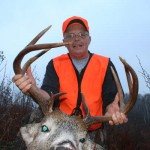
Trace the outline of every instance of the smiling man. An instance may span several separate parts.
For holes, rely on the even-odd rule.
[[[110,125],[116,125],[126,123],[128,120],[125,114],[119,112],[118,99],[117,90],[115,82],[112,74],[110,68],[112,65],[115,71],[115,67],[109,58],[99,55],[91,53],[88,49],[91,41],[91,38],[89,30],[89,26],[87,20],[83,18],[77,16],[73,16],[64,21],[62,26],[63,38],[63,42],[68,42],[72,43],[66,46],[69,53],[59,56],[51,60],[50,61],[47,66],[45,75],[41,89],[37,87],[38,92],[39,92],[45,96],[45,99],[49,99],[49,93],[51,92],[55,93],[62,92],[68,92],[55,101],[55,107],[59,107],[64,112],[71,115],[78,115],[82,117],[85,113],[81,103],[82,99],[81,93],[83,93],[90,111],[90,114],[93,116],[112,115],[112,120],[108,121]],[[20,76],[22,75],[15,75],[13,80],[23,93],[27,94],[32,84],[35,84],[35,81],[31,74],[31,70],[29,68],[25,77]],[[102,128],[102,124],[93,125],[88,129],[91,139],[99,144],[103,145],[102,140],[103,139],[100,134]]]

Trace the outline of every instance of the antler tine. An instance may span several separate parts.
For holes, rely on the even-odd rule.
[[[22,69],[23,74],[25,74],[26,71],[29,66],[40,57],[44,54],[50,50],[51,49],[46,49],[44,50],[33,57],[28,60],[24,65]]]
[[[119,81],[117,76],[113,68],[111,66],[111,70],[115,81],[117,87],[119,100],[120,104],[120,111],[123,111],[125,107],[124,100],[124,98],[122,88]]]
[[[127,77],[128,84],[129,88],[130,94],[128,101],[126,105],[124,103],[123,92],[120,83],[116,74],[112,67],[111,66],[112,73],[114,77],[118,91],[119,98],[120,102],[120,111],[126,114],[132,109],[137,99],[138,91],[138,79],[136,74],[132,67],[124,60],[120,57],[120,59],[123,64],[124,65]],[[82,101],[84,109],[86,114],[84,120],[87,126],[89,126],[93,124],[99,123],[111,120],[112,118],[112,116],[100,116],[94,117],[90,115],[88,107],[85,101],[84,95],[82,93]],[[131,78],[132,75],[132,80]],[[131,77],[130,75],[131,73]]]
[[[51,112],[53,111],[54,99],[55,99],[62,95],[67,94],[66,92],[62,92],[54,94],[51,92],[50,95],[50,102],[48,108],[48,112],[52,113]]]
[[[22,76],[24,75],[27,69],[30,64],[41,56],[49,50],[49,49],[57,47],[64,46],[69,44],[71,43],[54,43],[46,44],[42,44],[32,45],[34,44],[46,33],[51,26],[49,26],[38,34],[24,49],[18,54],[14,61],[13,66],[13,67],[15,74],[22,74]],[[49,100],[45,100],[45,99],[38,91],[37,87],[35,85],[31,85],[33,86],[28,91],[33,99],[38,103],[41,108],[43,113],[46,114],[48,112]],[[28,60],[26,64],[24,66],[22,70],[21,66],[21,63],[24,56],[30,52],[38,50],[42,50],[40,49],[45,49],[34,57]]]
[[[127,68],[125,67],[124,66],[125,70],[127,79],[129,89],[129,93],[132,93],[132,83],[133,85],[130,74]]]
[[[51,91],[50,96],[50,104],[48,110],[48,112],[52,112],[53,111],[54,99],[54,95]]]
[[[47,31],[51,28],[51,25],[49,26],[43,30],[30,42],[27,46],[35,44]]]
[[[37,59],[44,54],[49,50],[51,49],[49,48],[50,49],[46,49],[41,52],[28,60],[24,65],[22,71],[23,71],[22,74],[24,74],[28,67]],[[30,45],[32,45],[36,43],[51,27],[51,25],[49,26],[38,34],[26,47]]]
[[[133,69],[125,60],[120,57],[121,62],[123,63],[126,69],[124,69],[129,71],[126,71],[128,83],[129,88],[130,92],[130,95],[128,100],[126,106],[125,110],[123,112],[126,114],[132,109],[136,102],[138,94],[138,78],[135,71]],[[132,75],[132,80],[131,78]],[[131,77],[130,75],[131,73]]]
[[[97,116],[95,117],[91,116],[89,109],[86,103],[85,98],[83,93],[81,93],[82,97],[82,101],[83,107],[85,111],[85,116],[83,120],[86,124],[87,128],[88,127],[93,124],[104,122],[111,120],[112,117],[110,116]]]

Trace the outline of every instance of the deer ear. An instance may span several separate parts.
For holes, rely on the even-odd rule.
[[[38,131],[38,129],[40,125],[40,123],[37,123],[33,124],[29,124],[25,126],[20,128],[20,130],[22,137],[26,144],[26,146],[30,144],[33,140]]]

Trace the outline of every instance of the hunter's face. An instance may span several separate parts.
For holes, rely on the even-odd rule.
[[[68,50],[71,57],[75,59],[82,59],[87,57],[88,55],[88,47],[90,43],[91,39],[91,37],[90,37],[88,32],[86,30],[82,25],[78,23],[74,23],[69,26],[64,34],[64,38],[63,41],[66,42],[71,42],[71,44],[66,46]]]

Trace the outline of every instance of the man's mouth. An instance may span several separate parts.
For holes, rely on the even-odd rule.
[[[82,44],[73,44],[72,47],[75,48],[80,48],[84,45]]]

